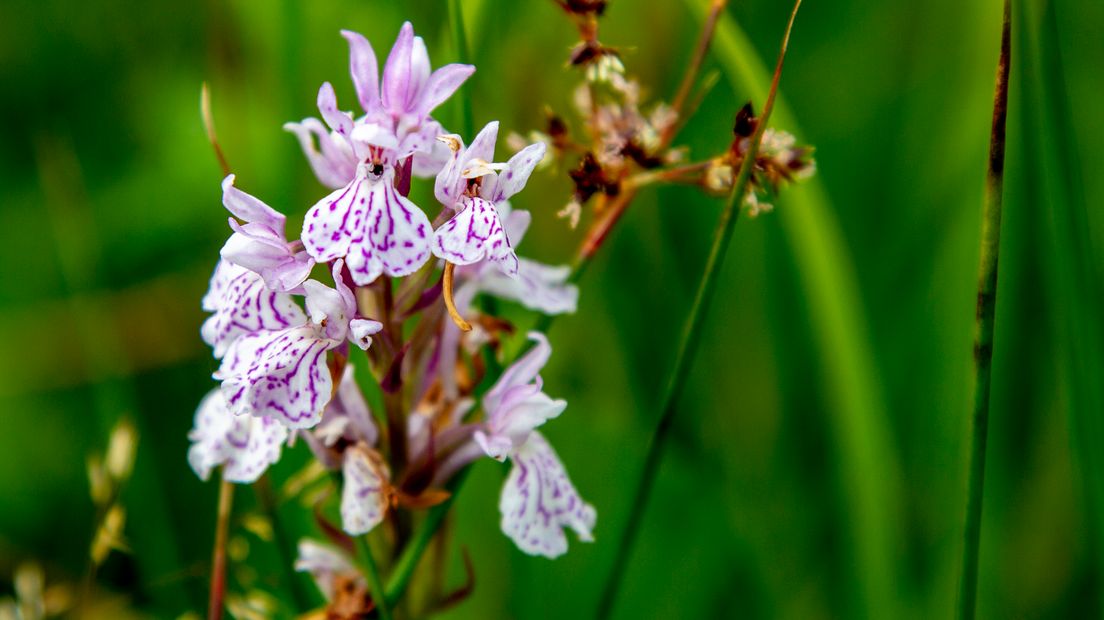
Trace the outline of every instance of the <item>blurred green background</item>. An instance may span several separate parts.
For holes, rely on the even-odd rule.
[[[999,28],[1000,2],[806,2],[793,35],[776,124],[816,147],[819,173],[813,182],[783,196],[775,213],[739,223],[716,300],[617,609],[619,618],[937,618],[953,610],[963,514],[978,234]],[[354,104],[341,28],[362,31],[382,58],[405,18],[426,38],[435,66],[454,59],[444,2],[230,1],[129,3],[13,0],[0,5],[0,283],[0,594],[19,563],[38,560],[52,583],[80,583],[95,522],[84,459],[105,447],[110,427],[126,413],[141,433],[135,475],[124,491],[130,554],[114,554],[99,573],[100,589],[123,594],[133,612],[161,618],[204,609],[218,484],[200,482],[186,465],[187,431],[215,364],[199,339],[200,299],[227,231],[218,172],[197,112],[200,84],[208,80],[222,145],[242,187],[297,219],[323,192],[282,123],[314,115],[318,84],[332,80],[345,108]],[[990,446],[981,549],[980,616],[991,618],[1101,618],[1104,577],[1104,425],[1101,263],[1103,187],[1104,2],[1024,0],[1016,4],[1005,222],[998,303]],[[447,617],[587,617],[593,611],[627,507],[720,203],[687,188],[645,190],[583,280],[580,311],[556,324],[545,391],[571,402],[566,414],[545,427],[581,493],[598,507],[597,540],[554,562],[522,556],[499,531],[497,499],[504,471],[489,461],[478,466],[458,501],[452,537],[470,550],[477,576],[474,594]],[[544,104],[566,113],[577,76],[563,66],[576,31],[551,2],[484,0],[464,3],[477,72],[471,82],[476,126],[493,119],[520,133],[542,126]],[[733,0],[706,69],[722,76],[679,141],[698,158],[726,148],[733,112],[750,97],[760,106],[789,3]],[[623,48],[626,65],[654,97],[671,96],[697,36],[703,1],[612,0],[601,29],[604,43]],[[567,179],[539,172],[516,204],[535,213],[522,254],[551,262],[567,262],[579,236],[553,216],[569,198]],[[236,526],[237,544],[253,550],[231,569],[231,586],[284,584],[275,596],[288,599],[277,550]],[[307,460],[301,444],[272,471],[277,489]],[[312,528],[309,512],[293,503],[280,506],[288,529]],[[255,495],[239,489],[238,515],[255,512]],[[446,105],[436,116],[454,127],[458,109]],[[459,561],[452,562],[452,583],[463,581]],[[529,315],[507,308],[523,328]]]

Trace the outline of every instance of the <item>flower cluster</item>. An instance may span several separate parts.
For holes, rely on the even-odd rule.
[[[220,364],[213,376],[220,384],[201,401],[190,436],[189,464],[203,480],[219,465],[225,481],[255,482],[298,439],[340,480],[341,528],[350,535],[366,534],[398,511],[425,508],[447,496],[446,485],[457,472],[482,456],[512,463],[499,503],[502,530],[526,553],[554,558],[567,550],[566,529],[573,529],[581,540],[590,540],[596,513],[577,493],[554,450],[536,428],[565,411],[566,403],[545,394],[540,374],[552,350],[542,333],[530,333],[531,349],[506,368],[486,394],[479,394],[480,350],[494,345],[509,327],[492,316],[482,315],[473,329],[449,315],[478,316],[478,297],[490,294],[548,314],[574,312],[578,295],[566,269],[518,257],[515,250],[529,224],[530,214],[509,205],[546,154],[544,143],[529,144],[501,163],[496,162],[497,121],[488,124],[466,145],[462,136],[446,131],[431,115],[474,72],[474,66],[454,64],[432,70],[424,43],[408,22],[403,26],[380,74],[374,50],[364,36],[347,31],[352,79],[362,114],[342,111],[329,82],[318,90],[319,116],[284,126],[297,137],[317,178],[330,192],[307,210],[299,239],[288,240],[285,216],[237,187],[234,175],[226,176],[221,188],[232,234],[224,245],[202,306],[210,314],[200,333]],[[336,575],[355,573],[340,555],[308,543],[298,566],[315,573],[332,596]],[[433,221],[409,196],[412,182],[431,177],[438,207]],[[370,371],[383,395],[384,411],[376,418],[370,409],[354,368]],[[350,359],[362,350],[364,365]]]

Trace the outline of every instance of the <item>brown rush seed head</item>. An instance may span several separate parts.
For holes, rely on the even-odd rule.
[[[554,0],[564,11],[572,15],[585,16],[602,16],[607,6],[607,0]]]
[[[617,183],[608,180],[604,171],[593,153],[587,152],[581,159],[578,166],[568,174],[576,185],[575,196],[578,202],[583,203],[590,199],[594,194],[601,192],[615,196],[619,189]]]
[[[752,103],[749,100],[736,114],[733,130],[734,135],[737,139],[744,138],[749,138],[753,135],[758,123],[754,115]]]

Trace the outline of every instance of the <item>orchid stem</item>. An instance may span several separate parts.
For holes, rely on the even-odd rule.
[[[397,561],[387,582],[384,598],[388,604],[395,604],[402,596],[423,554],[444,520],[459,490],[466,479],[471,465],[460,471],[447,485],[450,495],[442,502],[432,507]]]
[[[996,77],[987,180],[982,220],[974,349],[975,367],[975,385],[973,411],[971,422],[971,441],[961,576],[957,615],[962,620],[973,620],[976,610],[978,567],[990,399],[991,377],[1003,192],[1003,179],[1010,57],[1011,9],[1009,0],[1005,0],[1003,9],[1001,47]]]
[[[220,481],[215,540],[212,555],[212,566],[208,612],[208,620],[221,620],[224,607],[225,590],[226,550],[230,518],[232,511],[234,484],[224,478]]]
[[[770,90],[755,132],[742,162],[732,190],[715,229],[712,247],[689,314],[685,323],[673,370],[664,393],[662,413],[654,431],[629,511],[630,519],[622,533],[620,543],[614,547],[616,553],[613,566],[607,578],[597,613],[597,618],[607,618],[612,611],[647,505],[673,418],[703,334],[702,326],[715,291],[720,272],[751,177],[760,143],[774,105],[790,35],[801,1],[796,0],[783,39]]]
[[[376,610],[381,620],[391,620],[390,604],[386,599],[378,567],[367,539],[367,535],[354,537],[358,553],[362,557]]]

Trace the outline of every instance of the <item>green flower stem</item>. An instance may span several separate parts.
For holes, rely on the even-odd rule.
[[[619,544],[614,547],[616,555],[599,603],[597,618],[608,618],[612,610],[640,527],[676,408],[684,388],[703,333],[702,326],[716,288],[720,272],[751,177],[759,146],[773,108],[790,34],[802,0],[797,0],[785,31],[771,87],[754,135],[751,139],[731,192],[715,229],[712,247],[689,314],[685,323],[673,370],[664,393],[662,413],[654,431],[629,511],[630,519],[622,533]]]
[[[385,596],[380,595],[384,590],[378,567],[367,539],[367,535],[354,537],[358,555],[362,559],[375,607],[381,620],[391,620],[390,604]]]
[[[960,587],[958,602],[958,619],[972,620],[976,612],[978,565],[990,398],[991,376],[1003,191],[1003,178],[1010,56],[1010,31],[1011,15],[1010,0],[1004,0],[1001,46],[996,82],[987,179],[982,219],[974,352],[975,362],[975,386],[970,445],[970,459]]]
[[[402,596],[423,554],[445,518],[457,494],[467,477],[470,470],[470,465],[458,473],[447,486],[450,495],[445,501],[432,507],[394,565],[386,586],[384,599],[388,605],[394,605]]]

